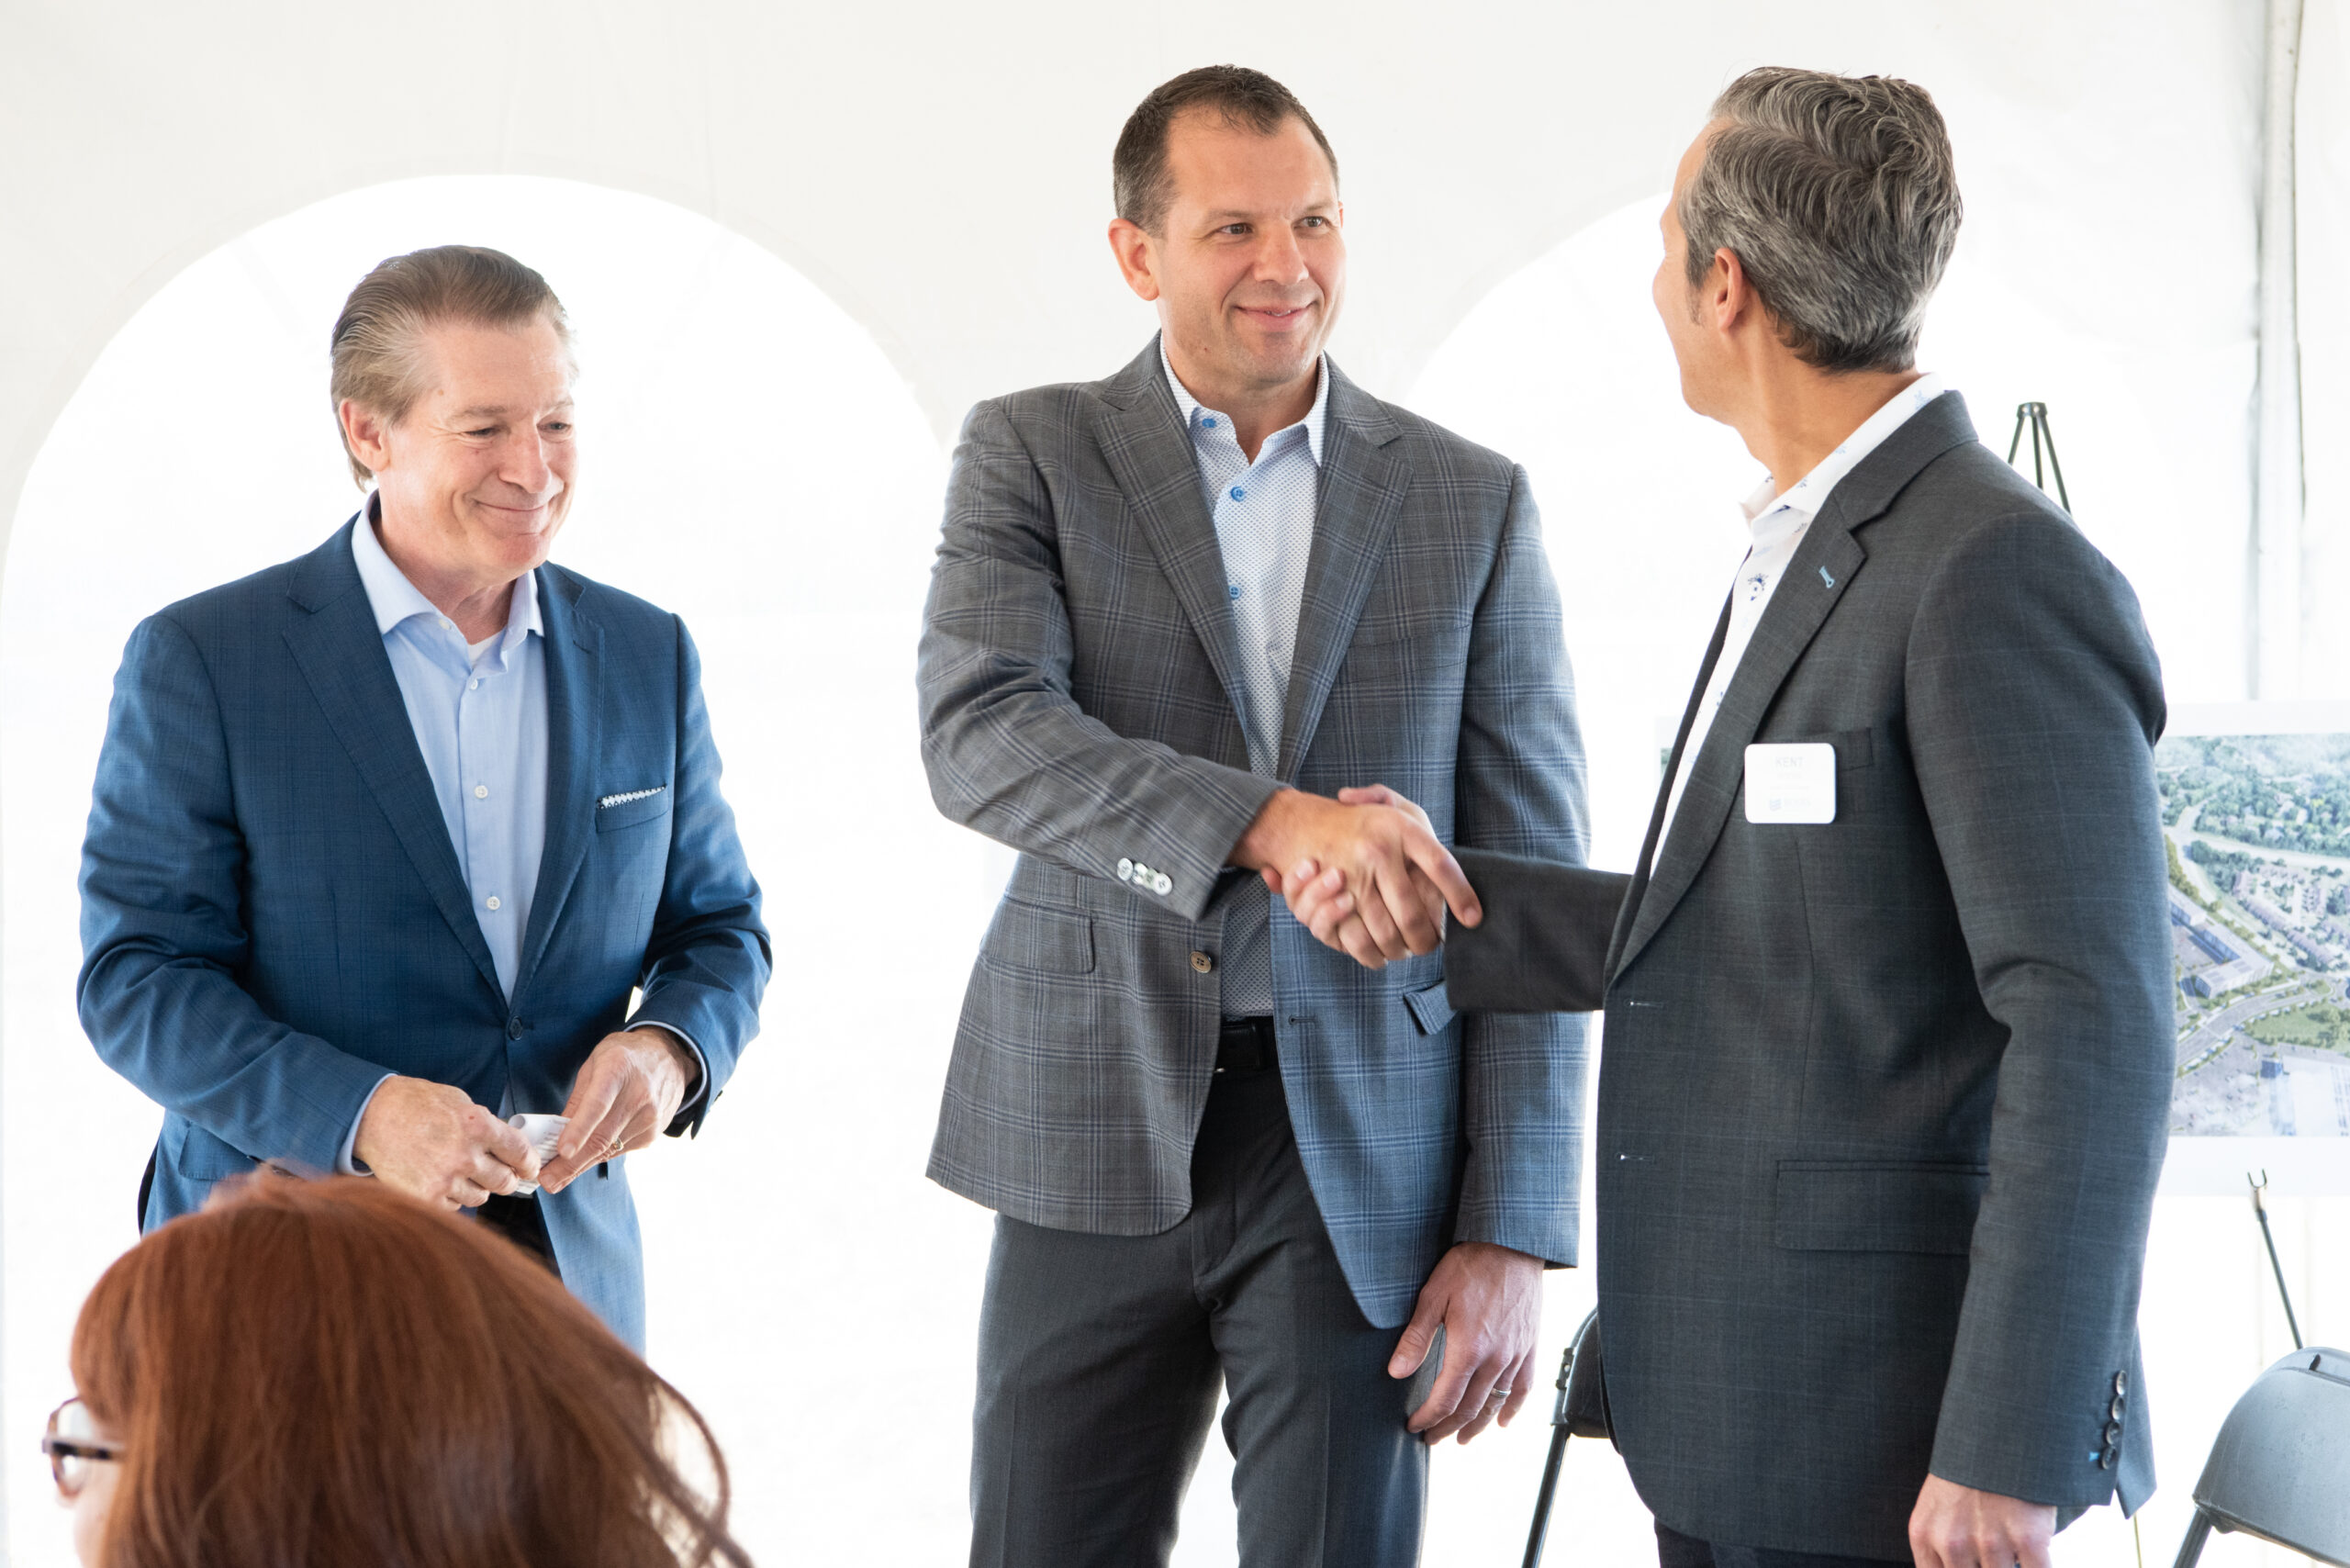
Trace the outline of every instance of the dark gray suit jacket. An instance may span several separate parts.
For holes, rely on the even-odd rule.
[[[1838,485],[1786,570],[1698,755],[1669,843],[1658,853],[1656,817],[1617,920],[1591,874],[1461,854],[1488,913],[1447,946],[1451,1000],[1461,1008],[1589,1006],[1604,975],[1606,1024],[1597,1122],[1599,1294],[1617,1442],[1642,1496],[1669,1527],[1713,1541],[1907,1561],[1906,1522],[1926,1474],[2064,1507],[2143,1500],[2154,1482],[2134,1322],[2151,1202],[2165,1148],[2174,1048],[2163,851],[2150,755],[2165,717],[2158,667],[2128,584],[2053,506],[1980,444],[1953,393],[1925,407]],[[1742,749],[1753,742],[1827,742],[1836,750],[1836,820],[1827,825],[1754,825],[1742,811]]]

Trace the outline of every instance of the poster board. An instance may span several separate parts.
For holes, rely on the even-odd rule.
[[[2268,1170],[2278,1194],[2350,1193],[2350,703],[2242,703],[2177,706],[2154,756],[2169,868],[2168,907],[2177,1028],[2171,1143],[2162,1187],[2165,1193],[2242,1195],[2247,1171]]]

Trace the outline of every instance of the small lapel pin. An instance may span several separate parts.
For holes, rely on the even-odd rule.
[[[1831,589],[1835,587],[1835,580],[1824,566],[1820,566],[1818,571],[1825,586]]]

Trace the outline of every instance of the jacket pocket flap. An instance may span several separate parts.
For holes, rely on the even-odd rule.
[[[1431,1035],[1439,1033],[1456,1017],[1456,1012],[1449,1001],[1448,988],[1442,980],[1404,993],[1402,1000],[1424,1033]]]
[[[214,1182],[252,1171],[258,1161],[184,1117],[173,1117],[168,1126],[163,1148],[169,1164],[180,1175],[191,1181]]]
[[[671,810],[672,793],[665,785],[644,791],[626,791],[622,796],[611,799],[610,804],[600,803],[595,813],[597,832],[609,832],[634,825],[666,814]]]
[[[1095,966],[1091,922],[1088,917],[1006,898],[1000,904],[981,950],[989,960],[1005,968],[1056,973],[1089,973]]]
[[[1969,1251],[1975,1218],[1987,1179],[1987,1170],[1978,1166],[1886,1161],[1872,1162],[1782,1161],[1777,1168],[1774,1195],[1774,1241],[1779,1248],[1802,1250],[1897,1252],[1964,1255]]]

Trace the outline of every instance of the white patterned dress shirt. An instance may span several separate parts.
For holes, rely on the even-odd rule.
[[[1783,494],[1774,494],[1769,475],[1740,506],[1751,532],[1751,544],[1731,588],[1730,616],[1722,648],[1702,698],[1669,793],[1657,854],[1661,857],[1689,777],[1729,686],[1786,567],[1835,486],[1899,427],[1946,389],[1940,376],[1927,374],[1896,394],[1798,482]]]

